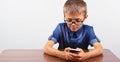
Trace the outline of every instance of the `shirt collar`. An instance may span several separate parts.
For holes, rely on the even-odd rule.
[[[73,34],[75,32],[71,31],[71,30],[67,25],[68,32]],[[83,24],[82,27],[77,31],[76,32],[77,35],[83,28]]]

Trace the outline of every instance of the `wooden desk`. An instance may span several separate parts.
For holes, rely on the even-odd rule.
[[[6,50],[1,53],[0,54],[0,62],[68,62],[70,61],[63,60],[59,58],[47,55],[43,53],[43,50],[39,50],[31,49],[28,50],[24,49],[17,49],[19,50],[15,49],[8,49],[10,50]],[[103,55],[88,59],[89,60],[83,61],[86,62],[120,62],[120,61],[110,50],[106,49],[104,49],[104,54]]]

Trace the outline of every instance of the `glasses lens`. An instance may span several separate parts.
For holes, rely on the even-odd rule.
[[[66,20],[66,21],[71,23],[72,21],[72,19],[70,19]]]
[[[83,23],[83,20],[78,18],[79,19],[68,19],[67,18],[66,23],[70,24],[75,23],[75,24],[79,24]],[[73,20],[74,20],[74,21],[73,22]]]

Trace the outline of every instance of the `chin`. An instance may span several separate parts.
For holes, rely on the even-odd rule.
[[[73,30],[73,29],[70,31],[76,32],[78,30]]]

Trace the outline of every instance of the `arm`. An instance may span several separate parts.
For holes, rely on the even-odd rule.
[[[94,48],[95,49],[90,50],[90,51],[85,53],[85,54],[87,58],[85,59],[97,56],[103,54],[103,49],[101,44],[100,41],[95,34],[93,27],[90,27],[89,30],[88,34],[89,32],[89,40],[90,44],[92,44]],[[94,40],[94,41],[93,42],[93,40]]]
[[[95,49],[93,49],[86,53],[86,54],[88,57],[88,58],[97,56],[103,54],[103,48],[101,44],[102,43],[96,42],[93,44],[94,48]]]
[[[102,46],[99,42],[95,42],[93,45],[94,47],[95,48],[87,52],[85,52],[81,49],[80,48],[81,52],[78,54],[72,54],[70,55],[74,58],[69,60],[79,61],[77,60],[81,61],[85,60],[89,58],[95,57],[99,55],[103,54],[103,50]]]
[[[48,54],[52,56],[58,57],[64,59],[66,59],[66,53],[64,51],[60,51],[54,48],[53,49],[54,41],[50,40],[49,39],[44,48],[44,53]]]
[[[103,54],[103,50],[102,45],[98,42],[96,42],[93,44],[94,48],[95,49],[90,50],[90,51],[85,53],[85,56],[86,58],[83,57],[83,60],[94,57],[98,56]],[[82,58],[81,57],[81,59],[82,59]]]
[[[94,45],[92,46],[95,48],[85,54],[88,56],[88,58],[97,56],[103,54],[103,49],[101,44],[100,41],[95,34],[94,29],[93,31],[93,27],[92,26],[89,30],[89,34],[90,44]],[[94,41],[93,42],[93,40],[94,40]]]

